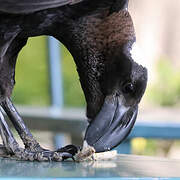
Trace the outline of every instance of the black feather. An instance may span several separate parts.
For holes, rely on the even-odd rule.
[[[129,0],[115,0],[112,7],[111,8],[110,13],[117,12],[121,10],[127,9],[128,7]]]
[[[54,8],[62,6],[69,4],[73,4],[77,2],[82,2],[79,0],[44,0],[0,0],[0,11],[13,14],[26,14],[31,13],[42,10],[47,9]]]

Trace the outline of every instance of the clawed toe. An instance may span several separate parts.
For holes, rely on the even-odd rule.
[[[73,159],[73,157],[78,151],[78,147],[77,147],[73,145],[69,145],[59,149],[56,151],[51,151],[41,148],[41,146],[35,141],[34,140],[32,136],[32,143],[31,140],[31,136],[23,137],[25,136],[20,137],[24,140],[25,148],[26,149],[21,148],[15,139],[5,120],[1,110],[0,111],[0,132],[3,142],[3,146],[0,146],[0,156],[6,157],[10,157],[14,158],[18,160],[40,161],[62,161],[66,159],[71,158]],[[28,143],[26,143],[25,144],[26,140],[28,140]]]
[[[74,160],[73,156],[78,152],[78,148],[76,146],[72,145],[67,145],[69,146],[66,146],[55,151],[43,150],[45,151],[37,152],[29,152],[30,156],[32,153],[33,155],[34,160],[41,161],[55,161],[59,162],[60,161],[64,161],[66,159],[70,158]]]
[[[73,156],[77,153],[80,148],[74,145],[67,145],[67,146],[57,149],[57,152],[61,152],[71,154]]]
[[[46,150],[39,152],[32,152],[26,149],[21,148],[16,146],[16,150],[15,148],[11,153],[7,151],[7,149],[6,147],[1,145],[0,148],[0,156],[3,157],[9,157],[17,160],[30,161],[37,161],[42,162],[46,161],[50,162],[53,161],[60,162],[66,160],[64,159],[72,158],[73,160],[73,155],[67,152],[63,152],[53,151]]]
[[[63,160],[70,158],[74,160],[72,161],[75,161],[74,158],[74,157],[78,152],[80,149],[81,148],[74,145],[68,145],[64,147],[58,149],[57,152],[61,152],[63,155]]]
[[[59,155],[57,152],[48,151],[44,151],[42,152],[35,152],[33,158],[34,156],[34,160],[37,161],[41,162],[44,161],[62,161],[63,159],[60,153]]]
[[[49,151],[36,152],[32,152],[25,150],[21,151],[21,149],[19,152],[15,152],[15,153],[14,157],[21,160],[37,161],[41,162],[46,161],[50,161],[48,162],[53,161],[60,162],[66,160],[64,159],[72,158],[73,160],[73,155],[69,153],[65,152]]]

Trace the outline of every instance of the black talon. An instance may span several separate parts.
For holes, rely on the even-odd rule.
[[[69,153],[65,152],[63,152],[62,155],[62,159],[63,161],[70,158],[73,158],[73,155]]]
[[[74,162],[75,160],[73,156],[78,152],[79,148],[79,147],[74,146],[76,145],[68,145],[66,146],[61,148],[56,151],[58,152],[62,152],[63,161],[69,158],[73,158],[72,159]]]
[[[73,162],[75,162],[75,158],[73,156],[72,158]]]
[[[57,152],[61,152],[65,153],[66,152],[72,154],[73,156],[78,152],[79,148],[74,145],[68,145],[66,146],[61,148],[57,150]]]
[[[61,148],[57,150],[57,152],[61,152],[65,153],[66,152],[74,156],[78,151],[79,149],[79,147],[77,147],[74,145],[68,145],[66,146]]]

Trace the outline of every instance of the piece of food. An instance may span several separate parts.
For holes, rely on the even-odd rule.
[[[116,157],[117,153],[117,152],[115,149],[114,151],[110,151],[99,153],[95,153],[95,149],[93,147],[88,145],[86,141],[85,141],[83,145],[83,146],[82,150],[78,152],[78,153],[75,157],[75,161],[80,162],[85,161],[100,160],[104,160],[111,159],[115,157]]]
[[[93,155],[93,159],[96,160],[106,160],[115,158],[117,155],[117,151],[115,150],[111,151],[108,151],[100,153],[94,153]]]
[[[92,147],[88,145],[86,141],[85,140],[83,146],[82,150],[79,151],[75,157],[75,161],[79,162],[89,160],[94,160],[92,159],[93,157],[94,152],[95,154],[95,149]]]

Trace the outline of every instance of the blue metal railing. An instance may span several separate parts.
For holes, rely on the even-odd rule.
[[[136,122],[135,126],[134,127],[126,140],[120,145],[116,148],[118,152],[119,153],[126,154],[130,154],[131,152],[131,141],[133,138],[142,137],[148,139],[167,139],[169,140],[180,139],[180,123],[175,122],[171,123],[157,122]]]
[[[61,64],[62,58],[59,41],[54,38],[50,36],[47,38],[48,44],[48,48],[49,70],[50,85],[51,95],[51,107],[61,112],[62,109],[64,105],[63,92],[63,84],[62,69]],[[55,135],[54,140],[55,147],[58,148],[64,146],[65,146],[66,140],[65,136],[63,133],[59,133]]]
[[[63,97],[63,81],[61,67],[61,56],[60,45],[59,41],[58,41],[54,38],[50,36],[47,40],[48,40],[48,46],[49,64],[50,84],[51,92],[51,103],[52,107],[56,107],[60,109],[62,109],[64,104]]]

